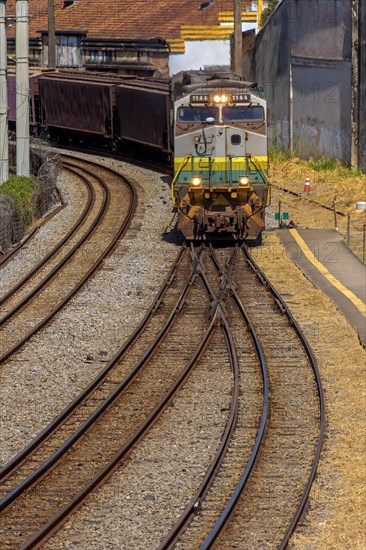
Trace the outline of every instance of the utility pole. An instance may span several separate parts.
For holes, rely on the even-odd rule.
[[[54,0],[48,0],[48,67],[56,67],[56,45],[55,24],[55,17],[54,4]]]
[[[29,10],[29,5],[28,0],[16,0],[16,153],[17,175],[26,176],[30,176],[30,158],[29,111]]]
[[[352,115],[351,126],[352,130],[351,153],[351,166],[356,169],[359,165],[359,119],[360,97],[360,43],[361,39],[360,28],[360,0],[352,0],[351,4],[352,18],[352,89]]]
[[[7,46],[6,23],[6,0],[0,0],[0,185],[9,179],[9,160],[8,137],[8,103],[7,80]]]
[[[257,3],[257,21],[258,29],[260,29],[260,24],[261,18],[263,11],[263,0],[258,0]]]
[[[242,0],[234,0],[234,62],[234,73],[241,77],[243,76],[242,47]]]

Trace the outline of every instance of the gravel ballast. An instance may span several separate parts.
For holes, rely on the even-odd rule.
[[[140,321],[160,286],[177,252],[177,246],[164,241],[163,234],[172,217],[172,210],[169,198],[169,187],[159,174],[116,161],[106,160],[105,164],[121,171],[136,182],[139,197],[137,212],[129,231],[95,276],[46,328],[29,341],[27,345],[2,366],[2,381],[0,393],[2,408],[1,437],[2,465],[18,452],[92,380]],[[58,230],[57,240],[73,222],[84,205],[75,199],[79,194],[68,175],[63,174],[59,183],[61,190],[71,207],[66,208],[52,220],[53,227],[63,220],[62,229]],[[29,242],[34,254],[44,246],[37,238]],[[19,253],[16,267],[17,271],[23,255]],[[51,233],[56,229],[49,229],[47,224],[43,229]],[[64,222],[69,211],[69,221]],[[27,260],[25,270],[30,269]]]
[[[266,234],[263,247],[253,250],[253,256],[277,289],[283,296],[303,330],[314,352],[319,368],[325,394],[326,420],[326,434],[316,478],[310,493],[309,508],[290,541],[289,548],[298,550],[351,548],[355,550],[365,549],[366,518],[365,513],[366,487],[365,483],[366,467],[365,419],[366,401],[365,393],[366,365],[366,355],[358,340],[357,334],[328,298],[317,289],[312,284],[292,262],[276,234]]]

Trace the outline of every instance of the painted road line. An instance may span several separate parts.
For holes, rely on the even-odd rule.
[[[329,271],[315,256],[306,243],[302,238],[296,229],[289,229],[290,233],[301,249],[305,256],[314,267],[338,290],[347,297],[364,317],[366,317],[366,304],[351,291],[340,282],[337,278],[332,275]]]

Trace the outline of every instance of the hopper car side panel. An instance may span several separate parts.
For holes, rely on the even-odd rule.
[[[170,109],[170,98],[168,86],[164,89],[145,88],[137,86],[121,85],[117,87],[117,110],[120,126],[119,138],[133,141],[159,149],[165,152],[171,152]]]
[[[38,97],[38,83],[39,75],[30,75],[29,82],[29,97],[30,119],[30,124],[31,128],[36,129],[38,122],[38,109],[37,105]],[[8,119],[10,123],[16,123],[16,77],[15,73],[11,73],[7,75],[8,98]]]
[[[45,126],[100,136],[104,138],[113,138],[113,83],[92,82],[80,80],[67,80],[60,78],[40,77],[39,82],[39,91]]]

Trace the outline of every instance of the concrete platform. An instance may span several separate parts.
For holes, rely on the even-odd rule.
[[[311,281],[314,285],[328,295],[358,333],[361,342],[366,348],[366,266],[354,255],[343,241],[336,230],[300,229],[282,229],[277,232],[290,257]]]

